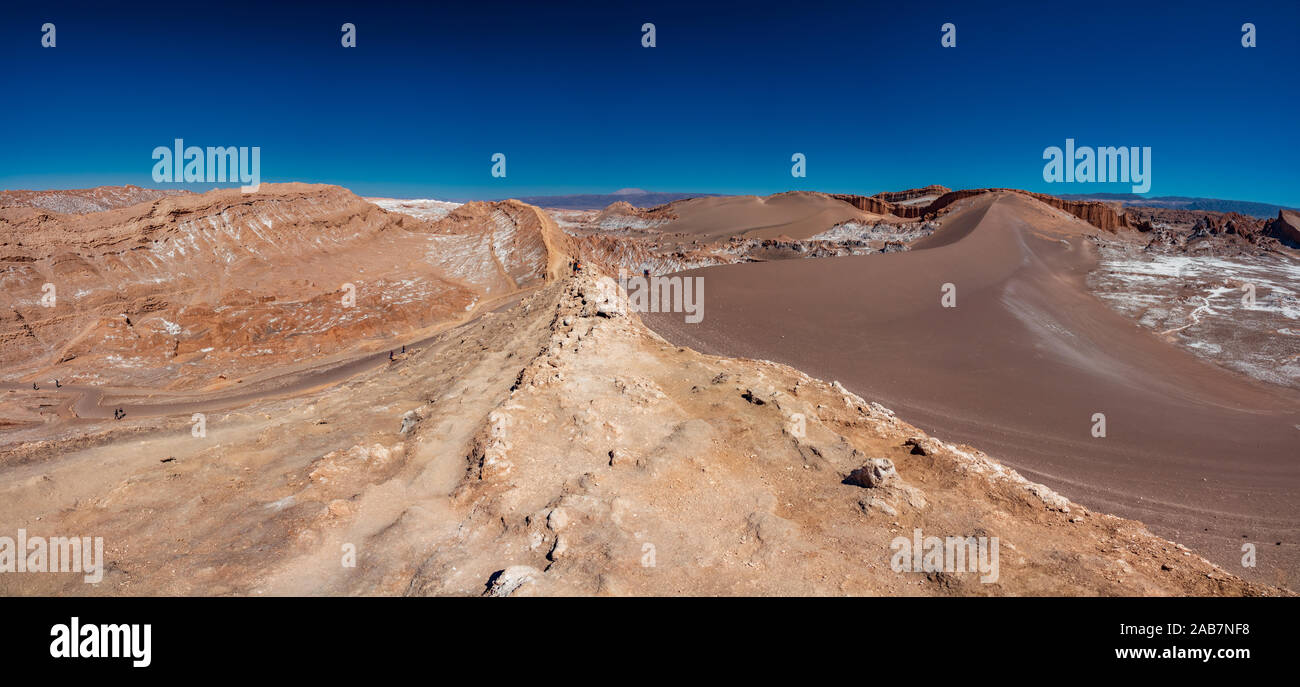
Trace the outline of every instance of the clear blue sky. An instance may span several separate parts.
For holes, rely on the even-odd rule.
[[[1300,206],[1300,2],[1065,3],[821,2],[778,3],[460,2],[410,8],[378,2],[281,7],[276,3],[7,3],[0,11],[0,64],[6,98],[0,109],[0,188],[65,188],[128,183],[153,187],[151,151],[181,136],[189,145],[261,146],[263,180],[338,183],[362,194],[456,198],[612,191],[626,186],[652,190],[767,193],[796,189],[867,193],[937,183],[953,187],[1009,186],[1056,193],[1127,192],[1128,185],[1049,185],[1042,180],[1043,150],[1072,136],[1081,145],[1150,146],[1153,150],[1152,195],[1209,196]],[[343,22],[357,24],[358,48],[344,50],[339,41]],[[508,178],[491,178],[491,154],[508,154]],[[808,178],[789,176],[793,152],[808,156]],[[1241,48],[1241,24],[1257,24],[1258,48]],[[940,47],[940,25],[957,24],[957,48]],[[57,48],[40,47],[40,26],[56,23]],[[641,48],[642,23],[656,23],[657,48]]]

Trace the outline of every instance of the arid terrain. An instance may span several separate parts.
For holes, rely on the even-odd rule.
[[[1132,209],[1002,189],[951,191],[941,186],[865,197],[814,193],[694,198],[652,207],[541,208],[523,203],[364,199],[332,185],[265,184],[254,195],[232,190],[173,195],[129,188],[0,193],[0,532],[104,537],[106,573],[96,586],[73,574],[0,574],[0,594],[178,595],[1280,595],[1297,588],[1300,424],[1295,252],[1285,237],[1294,219],[1224,221],[1140,216]],[[891,543],[918,530],[935,537],[998,538],[998,573],[894,570]],[[691,325],[677,312],[636,312],[617,279],[641,274],[703,277],[704,320]],[[1245,282],[1256,284],[1251,313],[1231,311]],[[1242,543],[1258,546],[1258,568],[1241,566]],[[944,285],[955,285],[955,308],[940,305]],[[1106,436],[1093,436],[1094,413],[1106,414]]]

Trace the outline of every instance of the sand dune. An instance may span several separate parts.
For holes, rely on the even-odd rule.
[[[751,238],[776,238],[782,236],[797,239],[807,239],[841,222],[882,220],[884,216],[861,211],[848,204],[820,193],[791,192],[766,197],[738,196],[697,198],[673,203],[669,207],[678,218],[661,229],[666,235],[685,234],[695,239],[712,241],[735,235]]]
[[[998,193],[967,199],[945,219],[943,228],[905,253],[721,266],[686,273],[706,277],[707,315],[700,325],[684,325],[680,314],[649,314],[645,321],[670,341],[712,353],[775,360],[845,385],[898,411],[901,417],[941,436],[982,447],[1022,472],[1087,505],[1142,520],[1156,532],[1187,544],[1226,568],[1294,587],[1300,563],[1296,509],[1300,504],[1300,396],[1291,390],[1269,387],[1200,361],[1115,313],[1086,291],[1084,279],[1097,260],[1087,237],[1095,228],[1022,194]],[[1242,570],[1242,543],[1258,546],[1260,568]],[[941,307],[941,285],[956,285],[957,308]],[[1107,437],[1092,437],[1093,413],[1106,415]]]

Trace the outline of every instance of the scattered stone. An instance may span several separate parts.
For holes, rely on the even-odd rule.
[[[569,518],[565,510],[557,507],[551,510],[547,519],[547,527],[553,531],[557,532],[565,527],[569,523]]]
[[[1028,491],[1037,497],[1051,510],[1067,513],[1070,512],[1068,499],[1067,499],[1044,485],[1035,483],[1031,483],[1027,485]]]
[[[414,428],[422,418],[416,409],[406,412],[402,417],[401,426],[399,433],[404,435]]]
[[[906,440],[903,446],[911,448],[911,453],[915,455],[930,456],[933,452],[933,448],[927,445],[928,442],[919,437],[911,437]]]
[[[533,583],[542,573],[535,568],[524,565],[517,565],[493,573],[488,580],[484,596],[499,597],[511,596],[524,585]]]
[[[844,482],[867,488],[876,488],[886,486],[898,480],[898,474],[892,461],[887,458],[869,458],[864,465],[849,474]]]
[[[596,305],[596,311],[598,315],[609,318],[621,316],[626,314],[623,305],[620,300],[617,284],[609,277],[601,277],[596,283],[596,288],[590,293],[584,294],[585,297]]]
[[[894,507],[879,496],[869,496],[859,500],[858,505],[864,512],[868,512],[872,509],[878,510],[891,517],[896,517],[899,513]]]
[[[917,510],[923,510],[928,506],[928,502],[925,497],[923,492],[917,488],[909,486],[904,486],[903,491],[908,505]]]
[[[625,449],[615,448],[609,450],[608,454],[610,466],[617,466],[631,464],[635,462]]]
[[[563,535],[557,535],[554,543],[547,555],[547,559],[553,562],[557,560],[566,552],[568,547],[567,540]]]

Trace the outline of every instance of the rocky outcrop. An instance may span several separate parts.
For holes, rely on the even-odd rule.
[[[922,188],[891,192],[883,192],[875,194],[873,197],[893,204],[902,203],[919,198],[939,197],[952,191],[950,189],[940,185],[930,185]]]
[[[610,204],[598,213],[593,222],[602,229],[643,229],[655,227],[668,223],[677,218],[677,214],[672,211],[671,205],[662,205],[645,209],[636,207],[626,201],[617,201]]]
[[[1152,236],[1148,248],[1176,248],[1182,250],[1212,250],[1231,253],[1253,253],[1300,248],[1300,232],[1296,228],[1300,222],[1300,214],[1289,210],[1281,210],[1278,217],[1267,220],[1233,212],[1227,213],[1154,207],[1128,207],[1126,213],[1135,228]]]
[[[240,383],[231,378],[288,362],[304,362],[352,350],[381,350],[430,328],[463,318],[484,302],[537,286],[562,271],[568,240],[548,215],[517,201],[466,204],[435,223],[399,212],[388,212],[339,187],[301,184],[263,184],[256,194],[233,189],[164,197],[125,208],[78,215],[61,214],[34,207],[0,207],[0,358],[8,381],[57,378],[69,383],[194,387]]]
[[[1300,212],[1287,210],[1281,210],[1278,217],[1268,221],[1263,229],[1263,233],[1267,236],[1273,238],[1290,247],[1300,249]]]

